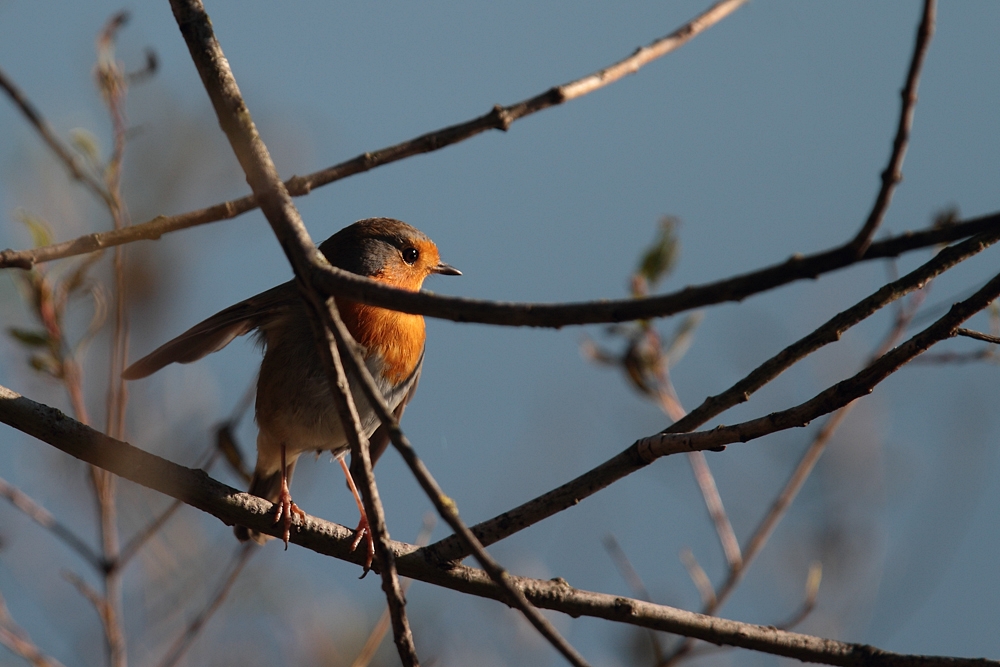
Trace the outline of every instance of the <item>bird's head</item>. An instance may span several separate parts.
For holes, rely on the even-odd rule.
[[[398,220],[387,218],[372,218],[359,221],[341,230],[322,243],[319,248],[332,265],[356,274],[372,278],[401,289],[418,291],[427,277],[432,274],[461,275],[460,271],[441,261],[437,246],[425,235],[414,227]]]

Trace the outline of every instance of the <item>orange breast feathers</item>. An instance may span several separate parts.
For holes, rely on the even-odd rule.
[[[356,341],[365,347],[369,354],[375,352],[381,356],[385,365],[383,374],[386,378],[395,383],[401,382],[412,373],[421,358],[426,335],[424,318],[419,315],[407,314],[339,299],[337,303],[346,326]]]
[[[352,336],[370,352],[376,352],[382,356],[385,366],[383,375],[392,382],[401,382],[413,372],[422,357],[426,335],[424,318],[419,315],[408,314],[362,304],[344,299],[338,299],[337,303],[345,323]],[[429,239],[414,239],[413,246],[418,252],[416,260],[408,261],[399,256],[389,256],[378,273],[369,277],[391,286],[409,291],[419,291],[425,278],[440,270],[441,264],[437,248]]]

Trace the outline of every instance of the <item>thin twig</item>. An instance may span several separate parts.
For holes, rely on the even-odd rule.
[[[702,613],[714,616],[739,585],[756,556],[761,552],[815,467],[833,436],[858,401],[853,401],[831,414],[810,444],[779,494],[750,537],[744,550],[742,562],[729,568],[725,581],[703,606]],[[925,288],[914,293],[910,306],[901,308],[898,312],[892,327],[876,350],[865,363],[869,365],[885,354],[901,339],[926,296]],[[664,667],[675,664],[686,655],[690,655],[696,643],[689,639],[680,643],[664,662]],[[815,595],[810,602],[807,595],[807,601],[797,617],[803,618],[810,613],[815,603]]]
[[[122,549],[115,565],[120,569],[125,567],[146,543],[151,538],[160,531],[170,518],[183,506],[182,502],[175,500],[159,515],[151,521],[130,540],[126,544]]]
[[[391,620],[391,614],[388,606],[383,612],[358,655],[352,663],[351,667],[368,667],[390,626]],[[425,546],[429,541],[437,519],[433,513],[428,512],[424,517],[423,523],[414,544],[418,546]],[[402,593],[406,593],[413,580],[406,578],[401,581]]]
[[[744,4],[747,0],[723,0],[672,33],[636,51],[624,60],[574,81],[550,89],[538,95],[506,107],[496,106],[484,115],[463,123],[439,129],[393,146],[362,154],[350,160],[302,177],[296,176],[285,182],[286,189],[292,197],[307,195],[312,189],[412,156],[435,151],[493,129],[506,131],[513,122],[537,112],[579,97],[617,81],[652,61],[678,48],[701,32],[723,19]],[[159,239],[163,234],[195,226],[232,218],[259,207],[254,194],[239,199],[223,202],[203,209],[174,216],[160,216],[125,230],[88,235],[68,242],[16,253],[0,253],[0,267],[13,266],[28,268],[35,263],[61,258],[140,240]]]
[[[248,485],[250,484],[252,473],[235,439],[234,430],[252,404],[256,393],[257,377],[249,383],[242,397],[237,403],[227,420],[217,425],[215,429],[215,446],[213,450],[216,454],[221,454],[232,471]]]
[[[583,615],[699,638],[712,643],[731,645],[814,662],[863,667],[900,667],[942,665],[944,659],[927,656],[908,656],[881,651],[870,646],[833,641],[704,615],[622,597],[575,589],[562,580],[540,580],[508,575],[508,581],[539,607],[578,616]],[[238,524],[276,537],[282,528],[274,524],[272,504],[213,480],[201,470],[188,469],[114,439],[76,421],[56,409],[37,403],[0,385],[0,421],[7,424],[87,463],[101,462],[111,472],[145,487],[173,496],[230,524]],[[509,595],[492,581],[487,572],[458,564],[445,569],[425,558],[424,552],[413,545],[391,542],[401,575],[461,592],[503,601]],[[350,548],[354,533],[350,529],[307,515],[291,538],[295,543],[319,553],[350,561],[357,559]],[[1000,666],[1000,662],[978,659],[948,658],[949,667]]]
[[[924,285],[927,281],[1000,240],[1000,230],[992,234],[984,234],[943,250],[925,264],[835,316],[806,336],[782,350],[724,392],[708,398],[685,417],[668,428],[661,435],[690,432],[726,410],[749,399],[750,395],[807,355],[839,339],[844,332],[887,305]],[[559,487],[498,516],[473,526],[472,530],[481,542],[487,545],[494,543],[567,508],[648,464],[639,454],[636,444],[584,474]],[[428,558],[435,562],[444,562],[463,558],[469,554],[455,537],[448,537],[426,548]]]
[[[812,563],[810,566],[805,587],[805,593],[802,605],[798,611],[789,619],[777,625],[780,629],[790,630],[804,621],[812,612],[816,606],[819,588],[822,576],[822,565],[818,561]]]
[[[439,514],[452,529],[458,538],[476,559],[494,582],[506,593],[505,602],[518,609],[543,637],[547,640],[572,664],[578,667],[586,667],[588,663],[522,593],[510,583],[510,575],[487,552],[460,518],[454,501],[444,493],[420,459],[399,426],[363,361],[344,324],[334,310],[330,309],[331,319],[324,322],[339,345],[348,352],[344,356],[354,377],[359,378],[363,393],[386,429],[393,445],[399,452]],[[370,473],[367,452],[362,451],[362,458],[365,468],[365,477]]]
[[[976,331],[963,328],[959,328],[956,332],[959,336],[967,337],[993,344],[1000,344],[1000,337],[986,334]]]
[[[625,580],[635,597],[652,603],[652,598],[644,583],[625,552],[613,534],[609,534],[602,539],[602,543],[620,573]],[[650,642],[656,665],[663,660],[663,649],[655,632],[648,629],[647,635]]]
[[[166,523],[183,505],[182,501],[174,500],[164,511],[136,533],[126,544],[122,549],[115,565],[118,569],[123,569],[139,551],[145,543],[161,530]],[[220,454],[219,448],[215,445],[209,445],[203,454],[202,461],[194,464],[206,471],[210,470],[213,464]],[[249,482],[249,477],[245,481]]]
[[[48,530],[72,549],[98,571],[103,571],[106,565],[102,558],[88,545],[68,527],[61,523],[49,512],[24,493],[0,477],[0,495],[7,499],[12,505],[38,524]]]
[[[1000,275],[997,275],[967,300],[955,304],[946,315],[898,347],[884,355],[859,373],[833,386],[800,405],[731,427],[721,426],[711,431],[688,435],[664,433],[641,439],[637,444],[640,456],[653,459],[681,451],[702,450],[750,440],[784,429],[804,426],[814,418],[835,410],[868,393],[880,382],[939,341],[955,336],[959,324],[986,307],[1000,295]]]
[[[341,330],[347,332],[333,298],[327,298],[324,303],[315,293],[307,289],[307,296],[311,299],[316,310],[315,329],[325,344],[320,346],[334,399],[342,424],[351,424],[344,431],[350,444],[352,459],[360,462],[360,474],[357,479],[362,495],[362,499],[382,579],[398,652],[404,665],[418,665],[419,662],[405,610],[405,599],[395,566],[395,556],[390,549],[388,529],[374,477],[368,438],[362,435],[362,429],[340,350],[352,344],[356,346],[348,333],[346,339],[336,333]],[[351,473],[341,458],[341,465],[350,481]],[[368,555],[364,565],[368,568]]]
[[[2,595],[0,595],[0,642],[12,652],[28,661],[34,667],[62,667],[62,663],[44,654],[25,631],[16,623],[10,614]]]
[[[106,203],[115,230],[121,230],[129,225],[129,216],[121,194],[121,170],[126,144],[126,123],[124,108],[127,85],[123,67],[115,58],[114,47],[118,32],[128,21],[128,13],[122,10],[109,19],[97,39],[98,62],[95,71],[97,84],[107,107],[113,129],[113,146],[110,158],[103,171],[105,187],[109,196]],[[106,431],[111,437],[123,438],[127,397],[125,382],[121,375],[127,359],[128,343],[128,326],[125,305],[124,247],[115,247],[112,261],[114,316],[109,355],[106,407]],[[102,618],[111,667],[125,667],[127,663],[127,647],[123,623],[123,598],[122,575],[119,567],[109,567],[104,572],[104,603]],[[118,532],[116,499],[117,479],[102,469],[95,467],[90,472],[98,504],[100,537],[104,558],[108,563],[118,564],[120,555],[120,537]]]
[[[103,595],[80,577],[80,576],[70,571],[63,571],[62,574],[65,579],[74,586],[77,590],[95,609],[103,622],[107,612],[107,604]]]
[[[110,202],[110,195],[101,183],[89,171],[81,162],[71,149],[62,143],[43,116],[11,79],[0,68],[0,85],[44,141],[67,169],[72,178],[82,183],[106,204]]]
[[[714,527],[729,568],[736,567],[742,562],[739,543],[730,521],[713,475],[703,452],[688,452],[687,458],[693,474]],[[662,409],[674,422],[681,421],[687,414],[677,394],[662,354],[658,335],[655,343],[663,361],[656,370],[657,394]]]
[[[822,568],[820,562],[813,562],[810,567],[806,582],[804,599],[800,607],[790,618],[773,626],[781,630],[791,630],[805,620],[814,610],[816,606],[819,586],[821,580]],[[694,646],[683,656],[689,659],[729,650],[731,647],[701,643],[692,645]],[[655,667],[664,667],[678,659],[672,658],[667,661],[658,663]],[[709,590],[712,584],[707,583]]]
[[[922,67],[934,30],[936,7],[936,0],[925,0],[920,24],[918,28],[911,60],[904,87],[901,92],[901,111],[889,161],[881,176],[881,186],[872,209],[864,224],[850,244],[858,256],[863,254],[881,223],[890,205],[895,188],[902,180],[902,166],[910,136],[917,99],[917,90]]]
[[[652,601],[652,597],[641,578],[614,535],[608,534],[602,539],[602,543],[615,565],[633,593],[637,598],[648,601]]]
[[[820,429],[779,495],[748,541],[742,567],[733,569],[729,578],[717,593],[717,603],[709,613],[714,613],[729,596],[749,565],[760,552],[804,484],[835,432],[857,402],[855,401],[834,412]],[[892,327],[866,362],[866,366],[874,363],[893,348],[903,337],[914,316],[926,297],[927,291],[926,287],[914,293],[908,306],[900,310]]]
[[[738,567],[743,561],[743,557],[740,551],[739,543],[725,509],[713,475],[703,452],[689,452],[687,458],[720,542],[727,564],[731,567]]]
[[[123,11],[110,18],[98,39],[98,64],[95,71],[98,86],[107,106],[112,123],[113,137],[113,147],[110,158],[104,170],[105,185],[110,196],[108,207],[115,230],[122,230],[130,225],[129,215],[121,194],[121,172],[126,144],[127,122],[125,116],[124,106],[127,89],[126,75],[122,66],[115,58],[114,43],[117,33],[128,21],[128,13]],[[124,437],[125,408],[127,400],[125,382],[121,375],[126,363],[128,328],[125,309],[126,289],[124,274],[124,248],[116,247],[113,256],[113,284],[114,318],[111,341],[107,406],[107,432],[114,437]]]
[[[993,361],[997,360],[997,355],[991,349],[988,348],[966,353],[954,352],[928,353],[914,360],[914,363],[925,365],[934,365],[947,364],[952,365],[979,362],[988,360]]]
[[[968,300],[957,303],[941,318],[855,375],[838,383],[803,403],[788,409],[732,426],[721,426],[712,430],[688,434],[663,433],[639,440],[636,444],[638,454],[642,459],[651,461],[666,455],[687,451],[716,449],[725,445],[752,440],[783,430],[805,426],[814,419],[838,409],[871,392],[875,386],[936,343],[956,335],[955,331],[961,323],[987,307],[992,301],[1000,296],[1000,275],[996,275]]]
[[[188,626],[171,647],[164,659],[159,663],[159,667],[173,667],[184,655],[200,634],[209,619],[222,605],[243,569],[249,560],[258,550],[255,544],[248,543],[239,546],[231,562],[229,574],[216,591],[212,598],[203,610],[191,620]]]
[[[715,592],[710,580],[706,573],[697,560],[693,553],[688,547],[681,551],[680,556],[681,560],[688,572],[689,576],[697,589],[702,599],[702,603],[706,606],[714,604],[715,598]],[[657,661],[658,665],[662,660],[662,658]]]

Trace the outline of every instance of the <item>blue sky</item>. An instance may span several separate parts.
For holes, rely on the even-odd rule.
[[[660,61],[601,91],[460,144],[321,188],[296,202],[316,241],[365,216],[405,219],[431,236],[464,277],[431,279],[425,287],[444,293],[522,302],[623,297],[636,260],[664,214],[680,218],[680,263],[661,289],[709,281],[840,243],[858,229],[872,204],[889,151],[921,4],[757,2]],[[993,555],[1000,549],[996,364],[914,366],[887,381],[855,411],[723,616],[776,624],[796,610],[810,561],[825,562],[818,608],[800,630],[905,652],[1000,657],[1000,585]],[[545,3],[209,3],[207,8],[255,120],[283,175],[303,174],[529,97],[605,66],[689,20],[705,3]],[[468,522],[485,519],[571,479],[668,423],[611,372],[588,364],[577,351],[583,336],[605,341],[602,327],[537,331],[431,321],[421,388],[402,425]],[[926,227],[940,210],[957,205],[965,218],[997,210],[1000,6],[987,2],[944,3],[925,67],[903,179],[884,224],[886,233]],[[611,593],[630,593],[600,543],[614,533],[657,601],[695,609],[699,598],[676,554],[690,546],[714,581],[721,580],[722,557],[684,459],[659,462],[559,516],[490,550],[512,571]],[[136,4],[119,41],[119,57],[134,70],[150,47],[161,59],[156,78],[130,91],[126,193],[135,222],[205,206],[246,192],[165,2]],[[271,544],[256,559],[224,612],[196,648],[195,657],[229,646],[252,665],[311,627],[331,635],[369,626],[380,610],[377,580],[356,581],[355,567]],[[133,317],[135,357],[216,311],[291,276],[260,213],[166,237],[137,250],[162,282]],[[876,289],[893,269],[872,263],[707,311],[690,350],[672,375],[687,408],[727,387],[771,354]],[[107,147],[110,132],[90,77],[95,33],[120,5],[94,2],[59,5],[0,1],[0,64],[64,136],[83,126]],[[130,433],[134,442],[179,462],[189,462],[253,377],[258,353],[247,340],[192,366],[172,367],[131,387]],[[559,664],[557,656],[500,606],[415,584],[410,597],[421,648],[448,664]],[[110,223],[69,186],[10,103],[0,104],[0,248],[29,243],[12,212],[22,206],[50,220],[62,239],[105,228]],[[31,634],[67,664],[100,664],[73,652],[96,647],[96,622],[67,585],[37,594],[24,578],[79,565],[57,553],[29,564],[17,559],[31,544],[58,552],[47,536],[16,522],[0,560],[0,591]],[[748,535],[815,430],[816,425],[708,456],[738,535]],[[859,327],[720,420],[729,423],[798,403],[856,370],[890,325],[889,313]],[[170,636],[169,601],[185,595],[175,576],[151,593],[136,573],[127,602],[135,612],[134,664],[154,661]],[[57,465],[67,480],[80,473],[33,441],[5,432],[2,475],[74,516],[43,471]],[[392,452],[376,470],[394,538],[412,540],[429,505]],[[309,512],[352,526],[355,518],[337,469],[325,461],[299,465],[294,497]],[[560,629],[596,664],[622,664],[622,628],[556,616]],[[978,285],[996,269],[995,249],[936,282],[926,300],[932,314]],[[65,408],[60,391],[28,373],[20,351],[3,341],[0,384]],[[232,547],[229,529],[190,510],[180,516],[201,546],[190,562],[221,562]],[[27,321],[9,279],[0,278],[3,323]],[[256,653],[240,654],[246,626],[282,629]],[[128,521],[164,501],[129,489]],[[771,663],[740,652],[712,655],[707,662]],[[150,556],[140,571],[153,580],[170,566]],[[101,373],[95,370],[91,404],[99,415]],[[240,441],[252,448],[255,427],[246,419]],[[901,259],[896,270],[908,271],[929,255]],[[89,359],[99,368],[103,352],[95,346]]]

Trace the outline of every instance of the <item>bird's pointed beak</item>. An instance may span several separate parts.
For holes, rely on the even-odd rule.
[[[442,262],[435,266],[432,270],[433,273],[443,275],[448,275],[457,276],[462,275],[462,272],[456,268],[448,264]]]

